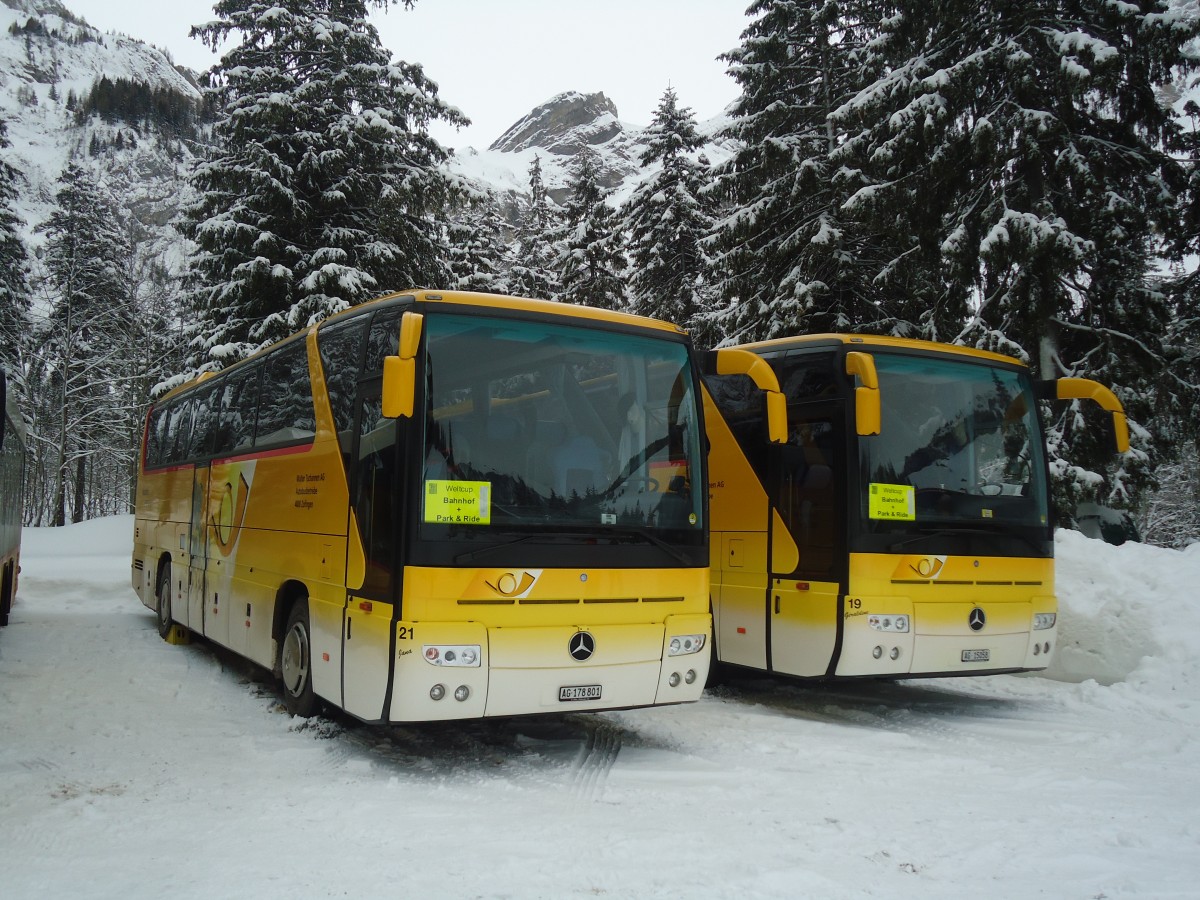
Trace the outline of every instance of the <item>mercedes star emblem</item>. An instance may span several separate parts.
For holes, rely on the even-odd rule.
[[[594,654],[596,644],[595,639],[589,632],[583,631],[575,634],[570,640],[568,646],[568,651],[572,658],[580,662],[588,660]]]
[[[971,610],[968,619],[968,623],[971,630],[977,632],[983,629],[986,624],[986,614],[982,608],[976,607]]]

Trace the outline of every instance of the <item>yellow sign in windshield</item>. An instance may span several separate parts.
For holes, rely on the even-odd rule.
[[[901,520],[910,521],[915,520],[915,490],[913,486],[875,483],[870,483],[869,488],[869,515],[870,519],[889,520]]]
[[[426,480],[425,488],[424,521],[428,523],[449,524],[484,525],[490,524],[490,504],[491,486],[489,482],[436,480]]]

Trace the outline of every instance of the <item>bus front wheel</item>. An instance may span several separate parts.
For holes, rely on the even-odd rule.
[[[156,608],[159,634],[165,641],[168,637],[172,629],[171,600],[171,567],[169,561],[162,566],[159,574],[156,587]]]
[[[307,600],[299,599],[292,608],[286,626],[280,657],[280,673],[283,687],[284,703],[289,715],[307,718],[317,714],[318,702],[313,692],[311,666],[311,647]]]

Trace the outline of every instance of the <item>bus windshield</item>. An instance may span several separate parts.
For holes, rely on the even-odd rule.
[[[963,527],[1048,526],[1047,493],[1041,435],[1029,378],[1016,370],[972,362],[876,352],[875,358],[882,404],[881,434],[860,438],[860,464],[863,475],[862,516],[877,530],[882,523],[908,523]]]
[[[700,439],[695,388],[685,343],[569,325],[475,316],[428,316],[422,535],[444,537],[489,531],[622,532],[687,535],[688,544],[703,535]]]

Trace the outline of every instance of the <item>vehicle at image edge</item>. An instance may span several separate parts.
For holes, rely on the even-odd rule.
[[[391,295],[341,313],[216,375],[207,375],[162,397],[147,414],[137,492],[132,582],[169,641],[195,632],[276,672],[289,711],[310,716],[324,703],[369,722],[416,721],[648,706],[697,700],[706,681],[710,634],[706,467],[698,373],[688,336],[672,325],[639,317],[550,302],[468,293],[418,291]]]
[[[706,424],[709,440],[714,662],[804,678],[898,677],[993,674],[1046,668],[1055,649],[1057,620],[1048,470],[1038,399],[1093,400],[1110,413],[1117,450],[1128,450],[1128,430],[1121,404],[1109,389],[1093,381],[1069,377],[1035,385],[1025,364],[1006,356],[952,345],[861,335],[813,335],[744,345],[740,372],[752,372],[753,384],[732,368],[730,354],[704,362]]]
[[[22,420],[15,395],[9,386],[6,373],[0,368],[0,626],[7,625],[18,585],[24,492],[25,437]]]

